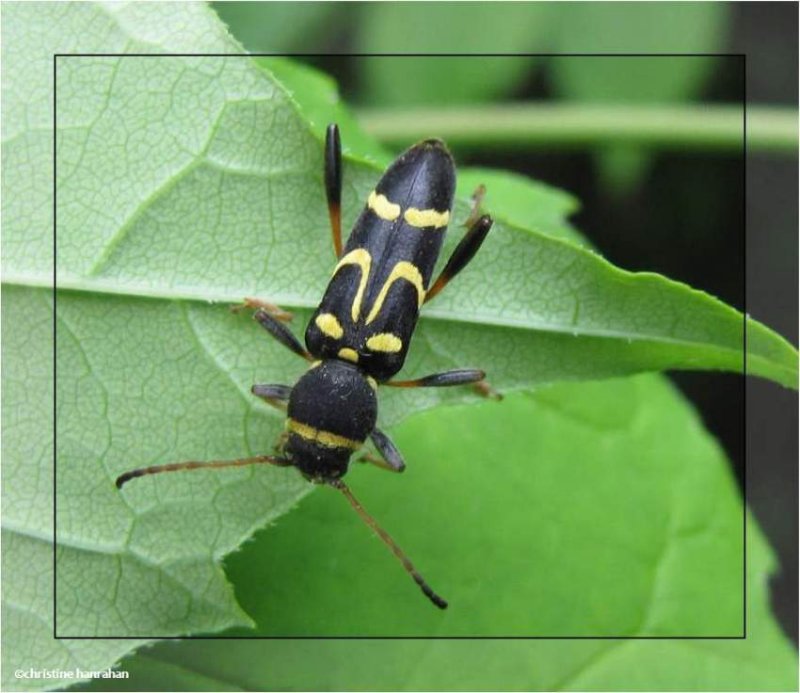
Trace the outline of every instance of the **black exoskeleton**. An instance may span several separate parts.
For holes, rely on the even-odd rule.
[[[484,395],[494,395],[478,369],[457,369],[405,381],[390,380],[403,366],[422,305],[438,294],[473,257],[493,224],[490,216],[477,214],[483,190],[476,191],[467,231],[436,280],[431,281],[449,221],[455,187],[455,165],[443,142],[431,138],[414,145],[392,163],[369,196],[343,249],[341,235],[341,149],[338,128],[332,124],[327,131],[325,150],[325,183],[334,248],[338,261],[322,299],[305,332],[305,348],[284,324],[292,316],[271,303],[246,298],[244,306],[256,309],[253,317],[282,344],[312,363],[293,387],[271,384],[253,386],[253,393],[287,413],[286,431],[276,455],[262,455],[246,459],[203,462],[185,462],[135,469],[116,478],[118,488],[132,478],[159,472],[265,464],[296,467],[309,481],[329,485],[341,491],[359,514],[395,554],[426,595],[441,609],[448,604],[434,593],[394,541],[362,507],[342,480],[352,456],[369,438],[381,457],[365,456],[360,459],[397,472],[405,468],[402,456],[386,434],[376,427],[378,385],[401,387],[435,387],[472,384]]]
[[[352,453],[360,447],[374,429],[377,416],[377,396],[364,375],[355,365],[336,359],[322,361],[303,375],[292,389],[288,405],[288,437],[282,453],[311,481],[325,482],[331,479],[339,479],[346,473]]]

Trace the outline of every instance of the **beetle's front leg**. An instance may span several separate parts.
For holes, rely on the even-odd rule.
[[[290,322],[293,318],[293,314],[274,304],[256,298],[246,297],[242,303],[230,306],[230,310],[235,313],[245,309],[262,310],[277,320],[284,322]]]

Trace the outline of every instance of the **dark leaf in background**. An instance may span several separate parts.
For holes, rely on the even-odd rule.
[[[356,51],[362,53],[378,53],[400,51],[407,53],[476,53],[497,51],[497,36],[503,36],[503,52],[508,54],[534,52],[547,33],[551,9],[546,3],[507,3],[499,13],[494,3],[429,3],[422,6],[409,3],[372,3],[357,25]],[[382,105],[434,104],[440,106],[494,100],[508,95],[524,81],[536,63],[535,58],[483,58],[474,62],[452,57],[434,60],[406,57],[399,59],[372,57],[358,62],[363,103]]]
[[[725,3],[684,3],[664,2],[653,5],[633,4],[562,3],[559,7],[559,26],[553,48],[559,53],[615,53],[619,45],[626,45],[626,53],[640,53],[708,54],[724,52],[730,10]],[[691,101],[702,93],[715,69],[718,58],[685,56],[667,60],[658,57],[631,60],[624,57],[558,59],[548,64],[548,74],[554,93],[561,98],[578,102],[605,103],[667,104]],[[622,196],[634,189],[651,164],[649,152],[634,148],[618,147],[598,154],[599,175],[610,191]]]
[[[298,46],[321,40],[329,30],[334,17],[339,14],[336,2],[243,2],[233,1],[209,3],[219,17],[227,25],[230,32],[242,45],[247,52],[256,53],[281,53],[296,50]]]

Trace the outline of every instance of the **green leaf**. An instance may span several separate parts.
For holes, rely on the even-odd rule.
[[[53,640],[53,391],[52,298],[51,291],[5,285],[3,293],[3,585],[3,689],[39,689],[52,686],[52,679],[14,679],[15,669],[101,670],[111,665],[143,641]],[[53,53],[61,52],[146,51],[236,50],[205,5],[168,6],[129,4],[54,3],[14,4],[2,6],[3,86],[3,280],[15,273],[25,285],[27,273],[45,273],[52,264]],[[78,378],[61,382],[77,387],[58,412],[68,425],[64,433],[86,439],[79,463],[88,485],[70,488],[78,495],[68,503],[84,505],[83,517],[97,509],[84,535],[61,534],[57,557],[67,579],[79,580],[76,591],[61,583],[61,609],[75,614],[86,636],[93,632],[91,609],[81,614],[75,611],[96,600],[100,610],[112,600],[110,589],[115,568],[114,544],[101,544],[112,532],[98,521],[101,517],[115,529],[131,520],[124,504],[108,495],[99,457],[85,457],[112,434],[107,422],[91,410],[105,395],[90,377],[78,384]],[[62,131],[62,142],[84,141],[90,168],[98,141],[92,139],[93,117],[107,105],[101,89]],[[66,85],[81,91],[96,78],[107,79],[114,71],[112,61],[89,63],[79,79]],[[153,605],[126,599],[124,593],[108,612],[118,619],[137,619]],[[136,586],[143,598],[158,569],[142,564],[129,566],[149,579]],[[127,181],[117,179],[117,195],[135,191],[134,169]],[[73,363],[83,375],[88,368],[74,342]],[[235,606],[235,617],[221,620],[241,623],[246,619]],[[227,589],[214,566],[217,592]],[[111,186],[101,189],[101,196],[114,197]],[[163,594],[179,592],[174,584],[165,586]],[[82,200],[101,209],[103,200]],[[59,159],[66,170],[78,162]],[[118,547],[125,537],[119,533],[112,538]],[[140,439],[148,434],[131,430]],[[91,88],[81,92],[88,98]]]
[[[639,53],[714,53],[723,49],[728,25],[728,7],[721,3],[682,3],[664,2],[655,4],[565,4],[559,8],[561,22],[555,43],[558,52]],[[697,96],[724,59],[698,55],[670,55],[666,56],[620,56],[552,58],[548,65],[554,89],[562,98],[588,103],[610,103],[663,104],[687,101]],[[641,149],[617,147],[598,153],[600,175],[611,189],[621,194],[630,191],[650,166],[651,156]]]
[[[430,53],[433,45],[435,54],[424,57],[369,57],[356,63],[362,78],[364,101],[384,105],[451,104],[490,100],[507,95],[529,78],[536,59],[523,54],[532,50],[550,25],[548,19],[550,11],[546,3],[507,3],[499,9],[496,4],[455,2],[414,5],[406,3],[374,3],[363,6],[361,21],[357,25],[356,45],[360,53]],[[513,54],[506,57],[477,56],[472,58],[436,57],[435,53],[483,53],[497,51],[496,37],[503,36],[503,51]]]
[[[63,636],[84,635],[182,634],[250,623],[235,601],[218,563],[257,528],[286,511],[309,487],[296,475],[259,474],[253,469],[240,474],[167,476],[164,484],[145,482],[119,493],[112,480],[125,469],[178,459],[214,459],[244,457],[268,450],[280,431],[280,420],[264,407],[252,407],[248,390],[237,378],[255,379],[249,364],[239,372],[246,352],[208,324],[213,308],[176,302],[131,301],[121,297],[59,295],[57,316],[58,486],[58,633]],[[87,570],[95,576],[94,584],[85,584]],[[257,353],[259,345],[254,339],[249,346]],[[234,326],[237,316],[226,316]]]
[[[399,541],[434,587],[451,600],[446,613],[431,608],[381,543],[374,539],[334,490],[321,490],[226,562],[242,605],[258,620],[258,634],[417,635],[739,635],[742,631],[743,507],[725,456],[681,395],[662,379],[650,375],[598,383],[568,384],[471,407],[443,408],[411,418],[394,432],[410,466],[400,478],[370,467],[353,470],[349,479],[366,506]],[[746,640],[490,641],[249,641],[164,643],[123,663],[133,674],[129,685],[189,690],[187,676],[200,676],[222,690],[795,690],[797,683],[796,654],[770,615],[766,580],[775,563],[754,523],[748,523],[748,636]]]
[[[2,371],[2,423],[3,489],[2,540],[3,690],[34,690],[53,685],[49,680],[14,679],[14,672],[55,668],[72,671],[76,668],[96,670],[107,668],[142,641],[57,641],[53,639],[53,550],[52,539],[53,499],[52,432],[53,428],[52,331],[51,298],[44,293],[4,288],[2,299],[3,330],[2,335],[3,366]]]

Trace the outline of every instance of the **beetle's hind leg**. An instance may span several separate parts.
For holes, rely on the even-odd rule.
[[[379,453],[380,457],[375,456],[369,453],[361,456],[357,461],[364,462],[368,462],[388,471],[399,472],[403,472],[406,466],[401,454],[388,435],[376,427],[370,435],[370,439]]]

